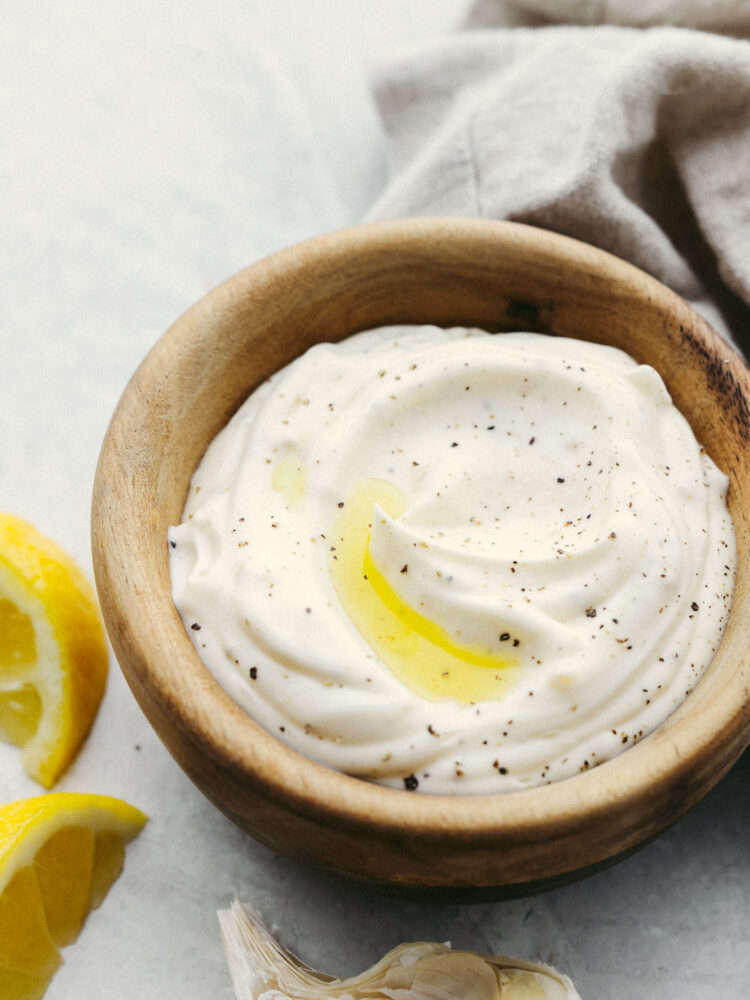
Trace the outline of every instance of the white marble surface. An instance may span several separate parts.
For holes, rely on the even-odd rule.
[[[88,524],[90,492],[99,445],[119,394],[141,357],[176,316],[229,273],[290,242],[357,221],[386,181],[382,136],[366,85],[369,58],[393,43],[443,32],[460,21],[466,0],[218,0],[211,4],[108,0],[4,0],[0,9],[0,508],[23,515],[60,542],[90,571]],[[113,660],[106,699],[84,750],[58,788],[121,795],[150,814],[149,825],[129,849],[125,872],[100,910],[92,915],[48,993],[50,1000],[161,998],[165,1000],[232,998],[214,913],[236,893],[256,904],[288,944],[312,964],[335,973],[354,973],[404,939],[448,939],[461,946],[549,961],[571,974],[585,1000],[747,1000],[750,980],[750,796],[750,755],[677,827],[620,865],[577,885],[529,900],[469,906],[431,906],[387,900],[309,873],[245,837],[207,803],[169,757],[138,710]],[[23,774],[17,751],[0,744],[0,802],[40,792]]]

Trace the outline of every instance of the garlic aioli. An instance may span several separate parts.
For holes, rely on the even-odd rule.
[[[486,794],[548,783],[600,764],[641,739],[667,718],[693,688],[718,647],[732,602],[736,545],[726,502],[727,480],[701,448],[655,371],[614,348],[529,333],[502,334],[422,327],[369,331],[335,345],[319,344],[256,389],[211,445],[193,477],[182,523],[169,532],[174,600],[201,658],[230,696],[270,732],[301,752],[333,768],[397,788],[440,793]]]

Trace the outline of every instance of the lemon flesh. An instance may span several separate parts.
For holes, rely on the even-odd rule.
[[[39,1000],[62,961],[58,948],[74,942],[90,910],[98,906],[123,869],[125,844],[137,835],[147,818],[137,809],[116,798],[84,794],[55,793],[0,806],[0,996],[5,1000]]]
[[[94,719],[106,682],[108,655],[104,631],[94,593],[82,571],[55,543],[38,533],[31,525],[11,515],[0,513],[0,738],[23,748],[23,763],[28,774],[49,789],[75,756]]]

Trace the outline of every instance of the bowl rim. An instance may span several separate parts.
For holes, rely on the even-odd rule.
[[[417,256],[454,241],[466,254],[476,245],[504,247],[509,253],[557,253],[580,268],[605,272],[618,286],[669,304],[678,329],[689,328],[701,351],[720,362],[746,407],[750,394],[747,366],[733,349],[679,297],[632,265],[577,240],[517,223],[441,217],[397,220],[350,227],[286,248],[234,275],[201,299],[164,334],[147,355],[126,388],[107,431],[97,469],[92,506],[92,540],[96,580],[105,619],[115,651],[133,691],[150,719],[168,713],[196,752],[205,756],[214,773],[225,772],[238,789],[249,780],[269,798],[327,823],[345,823],[350,829],[373,830],[388,838],[416,837],[474,844],[563,841],[580,836],[585,828],[600,829],[609,822],[619,828],[618,845],[625,849],[644,839],[643,829],[630,831],[628,813],[642,814],[645,802],[657,811],[659,800],[672,795],[674,819],[704,794],[726,772],[750,740],[750,668],[745,657],[704,695],[707,680],[723,665],[721,649],[691,696],[652,734],[608,762],[567,779],[538,787],[486,795],[445,796],[383,787],[337,772],[295,751],[267,732],[230,699],[199,658],[170,598],[126,553],[129,541],[152,526],[154,498],[144,494],[153,471],[137,448],[144,407],[163,405],[180,381],[165,366],[174,364],[175,353],[206,351],[207,333],[217,317],[226,317],[240,301],[260,301],[313,267],[341,267],[350,254],[387,252],[394,243],[408,244]],[[138,623],[150,622],[156,613],[167,646],[148,648],[153,636]],[[596,860],[612,855],[612,846],[601,833]],[[166,743],[187,772],[185,749]],[[744,622],[732,649],[749,637]],[[712,776],[704,758],[710,753],[717,770]],[[691,788],[698,770],[701,774],[699,795]],[[740,626],[731,614],[727,635]],[[111,529],[116,514],[118,533]]]

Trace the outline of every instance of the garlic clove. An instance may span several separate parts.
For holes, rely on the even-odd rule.
[[[548,966],[519,959],[485,955],[451,949],[449,945],[423,942],[402,944],[386,954],[380,961],[360,975],[343,979],[317,972],[279,945],[253,908],[235,899],[228,910],[218,911],[222,936],[237,1000],[581,1000],[571,980]]]

